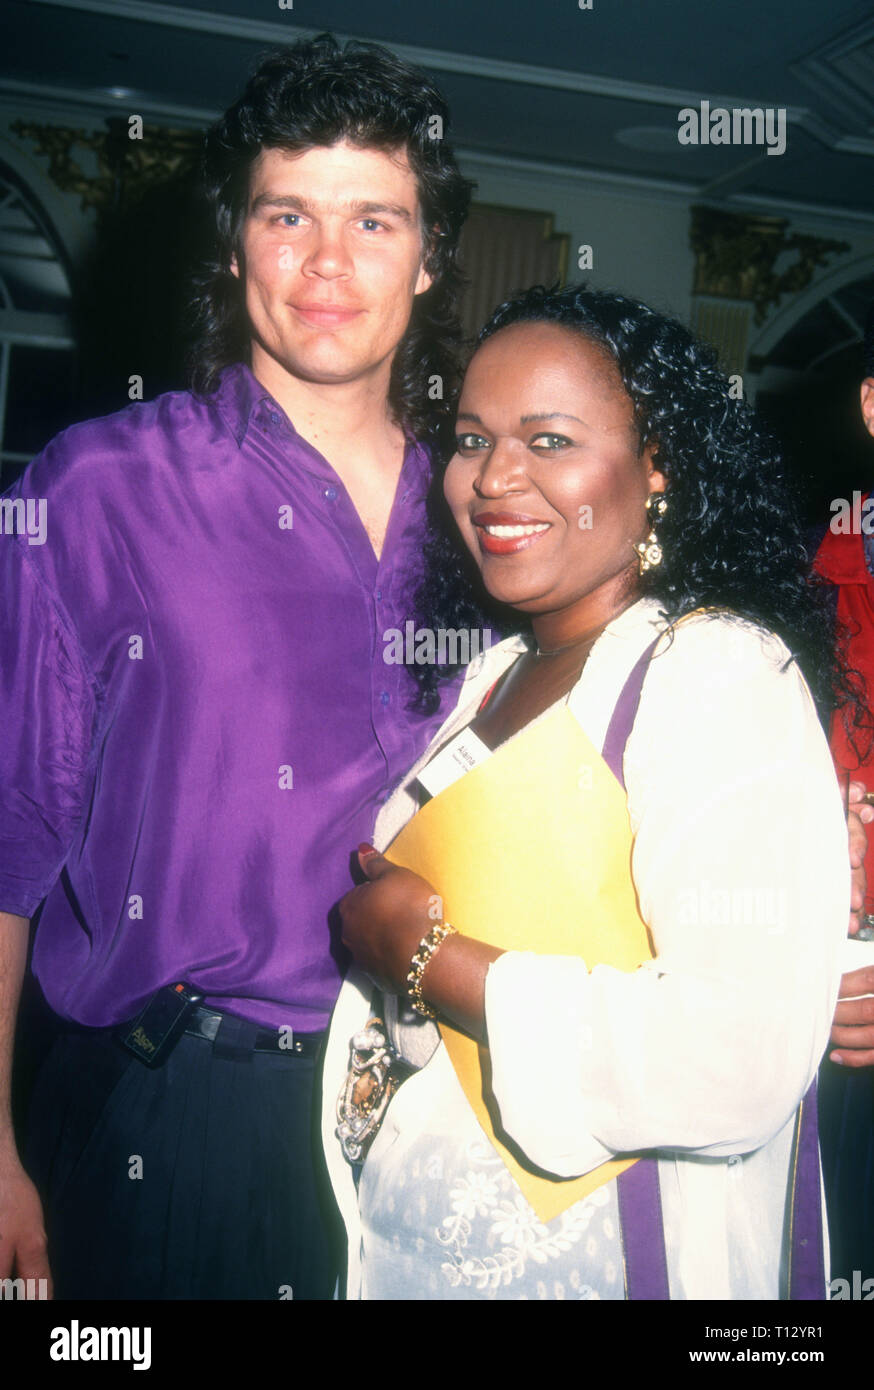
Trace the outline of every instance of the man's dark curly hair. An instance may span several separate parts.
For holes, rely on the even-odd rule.
[[[557,291],[537,286],[499,305],[479,335],[478,345],[514,323],[553,323],[596,342],[617,368],[633,406],[641,449],[652,444],[656,466],[665,474],[667,509],[656,529],[665,559],[640,578],[640,594],[656,597],[671,620],[700,607],[719,607],[778,634],[801,665],[821,712],[840,702],[848,705],[857,728],[865,719],[856,702],[858,685],[835,656],[834,637],[825,587],[811,582],[803,535],[778,449],[750,406],[735,397],[710,348],[698,343],[684,326],[629,298],[580,286]],[[505,635],[528,627],[524,615],[492,606],[442,497],[442,479],[435,478],[430,503],[434,531],[425,556],[425,577],[417,602],[423,624],[434,629],[493,626]],[[430,709],[436,702],[438,680],[452,673],[451,667],[418,666],[419,703]]]
[[[189,361],[192,388],[200,395],[214,390],[223,367],[248,358],[251,333],[245,309],[243,283],[230,270],[232,255],[241,263],[241,236],[253,163],[264,148],[296,152],[345,140],[369,149],[405,152],[416,178],[425,246],[424,264],[434,283],[415,299],[410,324],[394,359],[388,400],[398,423],[410,434],[429,441],[451,425],[451,399],[458,380],[457,350],[461,335],[455,304],[462,281],[457,259],[459,234],[469,207],[471,184],[461,175],[444,137],[449,118],[446,103],[429,76],[376,45],[350,42],[343,49],[327,34],[266,55],[254,72],[241,96],[206,134],[202,171],[205,193],[213,213],[215,240],[208,262],[198,279],[192,305],[196,337]],[[430,377],[441,377],[443,398],[428,387]]]

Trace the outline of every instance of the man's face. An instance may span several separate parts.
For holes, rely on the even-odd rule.
[[[362,148],[343,142],[293,155],[278,149],[263,150],[251,170],[247,211],[242,231],[243,266],[232,261],[232,272],[244,275],[247,309],[253,336],[253,369],[265,355],[298,379],[334,385],[378,374],[389,363],[408,326],[414,296],[428,289],[432,280],[423,268],[423,237],[415,177],[404,153]]]

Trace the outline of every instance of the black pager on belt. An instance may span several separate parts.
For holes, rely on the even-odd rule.
[[[134,1022],[118,1033],[119,1041],[144,1064],[151,1068],[160,1067],[172,1051],[196,1007],[203,1002],[204,994],[195,987],[185,982],[179,982],[162,987],[157,991]]]

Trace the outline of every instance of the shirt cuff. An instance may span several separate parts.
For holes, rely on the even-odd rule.
[[[581,1092],[581,1080],[592,1045],[592,1031],[586,1020],[590,978],[584,959],[573,957],[545,956],[527,952],[506,952],[489,967],[485,988],[485,1007],[494,1094],[504,1128],[535,1165],[560,1177],[581,1176],[616,1156],[590,1133],[588,1108]]]

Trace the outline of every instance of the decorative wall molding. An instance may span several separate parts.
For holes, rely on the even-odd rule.
[[[149,96],[141,92],[124,97],[114,96],[104,90],[65,87],[8,78],[0,78],[0,102],[4,99],[15,106],[17,115],[28,109],[39,118],[56,111],[63,117],[69,118],[70,112],[74,110],[82,116],[102,121],[108,114],[129,114],[134,108],[138,114],[151,116],[158,120],[203,128],[215,121],[222,114],[218,109],[188,106]]]
[[[33,347],[43,347],[55,349],[72,349],[76,346],[68,317],[59,315],[26,312],[3,307],[0,311],[0,341],[20,343]]]
[[[847,119],[862,122],[870,128],[874,114],[874,17],[869,17],[790,66],[792,72],[820,95],[825,97]]]
[[[874,140],[837,130],[819,114],[801,106],[789,106],[773,97],[768,98],[676,88],[615,78],[601,74],[579,72],[390,41],[390,48],[403,59],[432,70],[522,85],[553,89],[677,109],[707,100],[715,107],[785,107],[790,125],[796,125],[830,148],[846,151],[864,155],[874,156]],[[147,3],[143,0],[30,0],[34,3],[104,15],[112,18],[234,38],[244,42],[286,43],[315,36],[321,29],[253,18],[167,4]],[[362,36],[339,33],[335,36],[342,42]]]
[[[754,306],[754,322],[762,324],[772,306],[778,306],[783,296],[804,290],[812,280],[816,269],[824,266],[830,257],[850,250],[849,244],[832,238],[788,232],[788,219],[770,216],[742,214],[699,205],[691,207],[690,243],[696,258],[693,294],[751,302]],[[787,251],[798,257],[791,265],[779,271],[775,268],[778,260]]]
[[[524,180],[543,180],[578,191],[584,183],[611,194],[685,203],[706,193],[699,183],[650,177],[551,161],[520,158],[456,146],[456,154],[465,172],[475,178],[478,169]],[[837,206],[825,210],[821,205],[772,196],[764,197],[741,193],[731,193],[731,202],[749,208],[752,213],[761,208],[843,227],[851,234],[854,228],[874,228],[874,214]],[[58,127],[46,119],[46,92],[30,84],[0,83],[0,106],[3,93],[15,85],[15,106],[20,111],[24,92],[33,97],[34,120],[14,123],[9,127],[17,133],[26,125],[36,128],[69,130],[69,107],[81,100],[81,114],[101,121],[106,120],[106,109],[118,114],[120,103],[107,98],[105,106],[96,105],[92,94],[69,91],[65,93],[66,110],[59,112],[66,120]],[[200,138],[200,132],[221,113],[140,100],[135,104],[139,113],[166,121],[192,120],[190,129],[165,124],[160,129],[171,130],[178,136]],[[83,132],[84,140],[90,140],[94,132]],[[146,128],[150,133],[158,128],[147,122]]]
[[[79,195],[82,210],[92,209],[102,216],[116,208],[121,200],[135,199],[149,189],[195,166],[202,145],[199,132],[146,126],[142,139],[129,139],[127,120],[122,117],[108,118],[105,130],[88,131],[44,123],[14,122],[11,128],[14,133],[34,145],[36,153],[49,158],[48,177],[59,191]],[[96,161],[97,173],[88,173],[77,157],[77,151],[91,151]]]
[[[398,56],[414,64],[433,70],[530,86],[536,86],[678,108],[700,99],[688,90],[556,68],[390,41],[385,44]],[[296,40],[313,38],[324,29],[297,25],[290,10],[290,23],[257,20],[241,15],[229,15],[203,9],[153,3],[149,0],[30,0],[34,3],[104,15],[108,17],[236,38],[242,41],[287,44]],[[702,92],[701,96],[716,105],[776,105],[775,101],[751,101],[746,98]],[[361,35],[333,31],[339,43],[350,40],[367,41]]]
[[[789,333],[796,323],[802,319],[821,301],[832,297],[846,286],[864,279],[872,274],[872,259],[870,254],[854,257],[828,270],[806,289],[771,313],[751,343],[751,352],[758,359],[765,360],[784,337]]]

